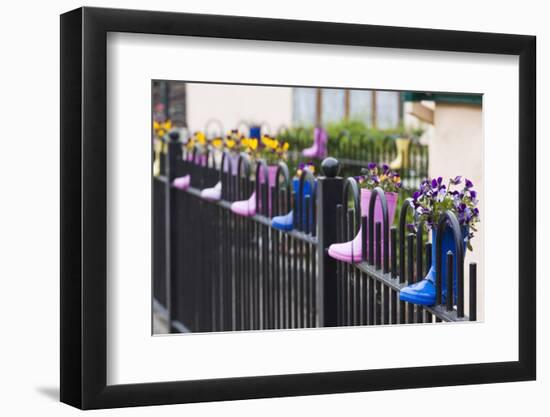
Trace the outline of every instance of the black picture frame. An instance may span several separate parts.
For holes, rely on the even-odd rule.
[[[83,7],[61,15],[61,358],[61,401],[79,408],[88,409],[334,393],[474,384],[532,380],[536,378],[536,77],[536,38],[532,36],[304,21]],[[107,386],[107,311],[107,267],[107,143],[106,136],[107,116],[106,41],[108,32],[120,32],[345,45],[514,55],[519,56],[519,152],[518,156],[519,170],[519,361],[506,362],[266,376]]]

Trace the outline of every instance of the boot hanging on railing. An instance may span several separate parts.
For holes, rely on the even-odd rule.
[[[169,119],[164,121],[156,120],[153,121],[153,137],[154,135],[153,144],[154,155],[153,170],[153,174],[155,178],[161,175],[161,154],[166,155],[167,151],[166,134],[172,130],[172,123]]]
[[[191,177],[189,173],[185,175],[180,177],[175,178],[172,182],[172,187],[182,190],[185,190],[189,188],[191,181]],[[194,151],[191,147],[191,145],[185,144],[185,149],[187,149],[184,158],[185,165],[188,166],[193,162],[194,155]]]
[[[367,169],[363,171],[363,175],[358,177],[359,185],[361,186],[360,195],[361,217],[368,217],[369,204],[372,194],[372,190],[377,187],[381,187],[384,192],[387,202],[388,218],[389,226],[393,225],[398,198],[398,191],[401,186],[400,178],[398,174],[390,170],[386,164],[378,168],[377,163],[369,163]],[[355,238],[351,241],[343,243],[332,244],[329,248],[328,253],[332,258],[345,262],[352,263],[361,262],[362,258],[362,225]],[[377,201],[375,206],[374,215],[374,225],[378,222],[383,223],[383,214],[381,201]]]
[[[219,201],[221,198],[222,189],[222,185],[221,181],[218,181],[215,186],[202,190],[200,195],[203,199],[211,201]]]
[[[273,165],[267,166],[264,161],[263,166],[259,161],[256,165],[257,174],[256,175],[256,180],[257,186],[248,199],[235,202],[231,205],[231,210],[235,213],[242,216],[251,216],[255,215],[258,209],[261,208],[261,199],[259,199],[259,208],[257,202],[257,189],[260,184],[265,184],[267,181],[268,190],[270,190],[275,184],[278,165]],[[268,192],[268,212],[271,212],[271,200]]]
[[[185,190],[189,188],[191,179],[189,174],[186,175],[181,177],[179,177],[174,179],[172,183],[173,187],[181,190]]]
[[[190,176],[188,175],[184,175],[186,176],[174,178],[171,185],[172,187],[180,189],[186,189],[189,187],[190,183]],[[179,131],[177,130],[171,130],[168,134],[168,136],[172,142],[179,142],[180,147],[181,146],[181,142],[180,141],[181,135]],[[175,169],[174,167],[171,169]]]
[[[184,145],[186,148],[188,153],[186,158],[186,162],[197,165],[205,165],[206,161],[206,156],[198,152],[198,147],[202,146],[202,147],[206,146],[206,138],[203,132],[195,132],[195,134],[187,140],[187,141]],[[172,186],[177,189],[186,190],[191,184],[191,174],[186,174],[176,178],[172,182]]]
[[[293,190],[297,200],[300,199],[299,203],[302,207],[302,218],[304,219],[308,217],[306,213],[305,202],[306,197],[312,195],[312,189],[311,182],[316,180],[312,178],[312,181],[306,180],[305,176],[301,179],[304,170],[308,170],[312,175],[314,171],[314,164],[303,165],[302,163],[297,172],[297,175],[293,178],[292,183]],[[293,209],[286,214],[274,217],[273,218],[271,224],[276,229],[284,231],[289,231],[295,228],[295,221],[293,213]],[[302,191],[300,194],[300,182],[302,182]],[[310,224],[310,230],[312,225]],[[312,219],[309,220],[311,223]]]
[[[233,176],[235,176],[237,172],[238,155],[230,153],[226,150],[223,150],[221,160],[219,164],[220,169],[220,173],[218,182],[212,187],[207,188],[201,191],[201,198],[210,201],[220,201],[222,194],[222,177],[224,173],[228,173]]]
[[[159,138],[155,138],[154,141],[153,148],[154,152],[153,173],[154,177],[159,177],[161,173],[161,155],[163,148],[163,144],[164,146],[163,140]]]
[[[467,247],[471,250],[470,240],[473,236],[472,230],[476,231],[476,224],[479,220],[479,211],[476,206],[478,202],[476,192],[473,188],[473,183],[466,179],[464,188],[460,190],[451,190],[451,186],[456,186],[462,183],[461,176],[451,179],[448,186],[442,184],[442,177],[429,181],[425,181],[420,185],[420,190],[414,193],[412,203],[415,210],[420,213],[420,220],[424,220],[432,230],[432,264],[426,276],[421,280],[402,289],[400,293],[400,300],[416,304],[430,306],[436,304],[436,268],[438,259],[441,261],[442,302],[445,303],[448,290],[446,283],[447,272],[446,257],[447,253],[451,253],[454,259],[453,278],[453,304],[456,304],[456,288],[458,276],[463,267],[465,251]],[[439,207],[453,207],[448,210],[437,209],[433,210],[433,201],[439,198]],[[449,204],[445,205],[446,200]]]
[[[313,144],[311,147],[307,148],[302,151],[302,155],[307,158],[313,158],[320,159],[325,158],[328,154],[327,146],[328,144],[328,132],[321,127],[315,127],[313,135]]]
[[[240,133],[238,129],[234,129],[229,132],[224,139],[218,137],[212,140],[211,143],[212,150],[216,153],[221,152],[222,158],[219,165],[223,170],[223,172],[230,172],[234,177],[237,173],[239,154],[235,152],[240,149],[244,150],[248,143],[245,139],[244,135]],[[216,184],[201,191],[201,198],[211,201],[219,201],[221,198],[223,185],[222,185],[221,172],[220,177]],[[242,126],[243,122],[240,123]]]
[[[238,201],[232,204],[231,210],[237,214],[244,216],[254,216],[258,210],[264,215],[271,217],[272,209],[272,189],[275,185],[278,168],[278,163],[282,160],[286,159],[286,154],[288,150],[289,144],[264,134],[259,142],[257,139],[249,138],[248,152],[256,161],[255,187],[250,197],[246,200]],[[266,195],[264,195],[264,191],[267,191]]]
[[[409,150],[411,139],[409,138],[396,138],[395,142],[397,153],[396,157],[391,163],[390,161],[389,167],[394,170],[400,170],[398,169],[408,168],[409,164]]]

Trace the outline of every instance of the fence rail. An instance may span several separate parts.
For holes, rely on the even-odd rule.
[[[179,142],[177,135],[173,135],[166,145],[166,154],[159,155],[161,171],[153,180],[153,275],[154,303],[166,316],[171,332],[191,331],[196,332],[299,328],[345,325],[369,325],[468,320],[459,310],[464,294],[459,294],[458,306],[419,307],[399,301],[399,290],[423,275],[425,265],[430,265],[430,247],[412,245],[423,240],[424,236],[408,234],[405,240],[397,238],[405,226],[401,223],[399,232],[388,224],[374,223],[361,216],[357,189],[350,186],[354,179],[345,180],[337,176],[338,162],[329,157],[323,164],[324,175],[316,179],[305,173],[299,179],[299,193],[295,193],[286,163],[280,163],[277,169],[275,185],[266,180],[267,168],[263,162],[254,163],[245,156],[216,151],[199,152],[197,148],[188,149]],[[330,244],[352,239],[361,223],[363,246],[362,262],[355,264],[342,263],[327,255]],[[248,199],[255,192],[256,214],[246,217],[231,211],[232,202]],[[288,213],[292,209],[294,214],[294,229],[286,233],[271,226],[271,217]],[[221,200],[211,201],[201,198],[201,190],[215,185],[220,180],[222,187]],[[179,190],[172,185],[175,179],[185,175],[191,175],[190,187]],[[475,296],[470,298],[469,319],[476,318]],[[476,291],[475,266],[471,266],[470,291]],[[351,188],[354,206],[349,208],[346,194]],[[386,201],[382,190],[374,193],[381,202]],[[304,185],[310,183],[308,194],[304,194]]]

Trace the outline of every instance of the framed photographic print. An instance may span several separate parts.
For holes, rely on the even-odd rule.
[[[84,409],[532,380],[536,374],[536,335],[535,38],[529,36],[146,11],[82,8],[61,15],[61,401]]]

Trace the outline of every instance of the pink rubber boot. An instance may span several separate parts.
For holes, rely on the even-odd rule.
[[[328,134],[326,130],[322,128],[319,128],[318,139],[317,159],[322,159],[328,156]]]
[[[190,183],[190,175],[186,175],[184,176],[175,178],[172,183],[172,187],[182,190],[186,190],[189,187]]]
[[[362,231],[360,226],[357,236],[351,241],[342,243],[333,244],[329,247],[328,254],[333,258],[345,262],[352,263],[361,262],[362,254]],[[398,195],[397,193],[386,192],[385,194],[388,208],[388,220],[391,227],[394,221]],[[368,216],[370,198],[372,193],[371,190],[365,189],[361,189],[361,217]],[[380,201],[377,199],[375,207],[374,220],[374,224],[378,222],[382,223],[383,217]],[[376,248],[375,250],[375,257],[376,255]]]
[[[231,204],[231,210],[236,214],[243,216],[252,216],[256,214],[256,194],[257,193],[253,192],[250,198],[247,200],[238,201]]]
[[[221,181],[217,181],[219,182],[213,187],[207,188],[201,191],[201,198],[211,201],[218,201],[221,199],[222,185]]]
[[[309,148],[307,148],[302,151],[302,155],[307,158],[316,158],[320,159],[326,157],[328,152],[327,153],[328,136],[327,132],[323,128],[317,127],[314,130],[313,145]]]
[[[249,199],[235,202],[231,206],[231,210],[235,213],[244,216],[251,216],[255,215],[257,210],[256,203],[256,191],[254,191]],[[268,176],[267,180],[268,188],[268,216],[270,217],[272,212],[271,207],[271,196],[270,189],[275,185],[276,179],[276,175],[278,167],[277,165],[267,166],[268,170]],[[265,176],[264,169],[260,171],[259,179],[261,184],[265,184]]]
[[[229,171],[231,172],[231,175],[237,175],[238,167],[238,163],[239,155],[237,154],[229,154],[229,155],[224,164],[223,168],[223,172],[226,173]]]
[[[277,179],[277,174],[278,166],[276,165],[269,165],[268,168],[268,217],[271,217],[272,211],[272,203],[271,188],[274,187]],[[263,174],[261,179],[262,183],[265,181],[263,177],[265,176]]]

